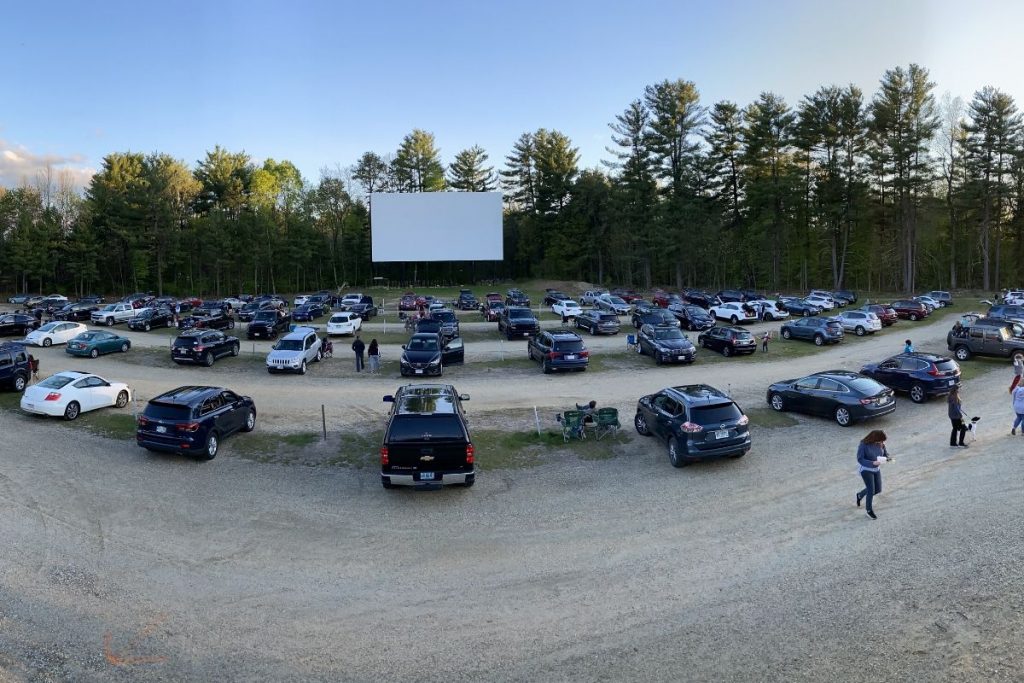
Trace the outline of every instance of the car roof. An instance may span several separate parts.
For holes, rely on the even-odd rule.
[[[200,386],[182,386],[163,393],[150,400],[151,403],[157,403],[177,405],[186,405],[190,406],[211,396],[224,391],[222,387]]]
[[[60,375],[64,376],[68,376],[74,378],[80,378],[90,376],[94,373],[83,372],[85,371],[69,370],[65,370],[54,373],[54,376]]]
[[[909,353],[902,353],[892,357],[893,358],[914,358],[932,362],[940,362],[953,360],[949,357],[925,352],[913,352]]]
[[[301,326],[296,328],[283,338],[284,340],[293,339],[303,339],[310,333],[314,333],[317,331],[311,327]]]
[[[560,340],[564,340],[583,339],[577,333],[565,330],[551,330],[547,332],[553,339]]]
[[[731,398],[723,392],[707,384],[692,384],[675,386],[664,389],[663,392],[670,394],[681,401],[693,406],[713,405],[733,402]]]
[[[434,384],[418,384],[401,387],[395,396],[396,412],[400,414],[458,414],[459,396],[452,385]]]
[[[806,376],[811,376],[824,377],[834,379],[841,379],[850,380],[860,378],[864,378],[864,376],[856,372],[838,369],[817,372]]]

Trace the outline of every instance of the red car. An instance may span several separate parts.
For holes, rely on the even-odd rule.
[[[502,298],[492,299],[490,294],[481,306],[481,312],[487,322],[496,322],[505,308],[505,302]]]
[[[898,300],[893,302],[888,306],[893,309],[899,318],[903,318],[914,321],[928,317],[928,312],[927,308],[923,303],[911,300]]]
[[[621,298],[627,303],[631,303],[637,299],[641,299],[643,295],[637,294],[634,290],[622,289],[612,290],[612,294]]]
[[[399,302],[399,311],[417,311],[417,295],[413,292],[405,292],[402,296]]]
[[[661,290],[656,290],[652,295],[651,299],[654,304],[655,305],[661,308],[667,308],[673,304],[678,304],[682,305],[684,302],[680,296],[672,293]]]
[[[888,327],[898,322],[899,317],[896,311],[892,308],[888,306],[879,304],[870,304],[862,307],[861,310],[873,313],[878,317],[884,327]]]

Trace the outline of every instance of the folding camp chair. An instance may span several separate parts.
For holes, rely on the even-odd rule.
[[[583,415],[581,411],[574,410],[564,411],[561,419],[563,438],[564,442],[568,442],[571,438],[586,439],[583,423]]]
[[[638,349],[636,336],[633,334],[627,334],[626,339],[627,351],[635,351]]]
[[[604,436],[616,434],[621,425],[618,418],[618,412],[616,408],[610,407],[598,409],[595,414],[596,430],[596,435],[599,440]]]

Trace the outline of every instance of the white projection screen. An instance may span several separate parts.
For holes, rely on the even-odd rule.
[[[406,262],[503,260],[502,195],[497,192],[423,192],[419,193],[373,193],[371,200],[371,227],[372,261],[377,262]]]

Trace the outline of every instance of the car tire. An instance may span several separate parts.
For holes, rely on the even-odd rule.
[[[770,313],[765,313],[763,317],[764,320],[769,322],[773,322],[775,320],[774,316]]]
[[[823,336],[817,333],[814,337],[814,344],[817,346],[823,346],[825,341]]]
[[[866,333],[866,329],[862,326],[857,326],[855,330],[855,334],[858,336],[864,336]]]
[[[64,414],[64,419],[68,421],[74,421],[80,414],[80,404],[76,401],[71,401],[66,407]]]
[[[664,364],[664,362],[663,357],[659,354],[655,353],[654,356],[655,361],[656,365],[660,366]]]
[[[114,318],[112,317],[108,317],[105,321],[106,326],[111,327],[114,325]]]
[[[739,319],[736,315],[732,315],[734,316],[731,316],[730,321],[732,325],[735,325],[739,323]]]
[[[18,392],[23,392],[27,385],[27,378],[23,375],[20,374],[15,376],[13,385],[15,390]]]
[[[235,324],[234,320],[230,320],[228,324],[228,329],[234,329],[235,325]]]
[[[382,476],[381,481],[382,487],[385,489],[392,489],[396,487],[391,483],[389,478]]]
[[[634,419],[634,425],[637,433],[643,436],[650,436],[651,432],[645,418],[641,412],[637,412]]]
[[[849,410],[846,406],[838,406],[834,412],[835,421],[841,426],[846,427],[852,425],[853,421],[852,416]]]
[[[130,343],[128,342],[123,342],[121,346],[120,351],[123,353],[127,353],[130,348]]]
[[[680,451],[681,448],[677,438],[673,436],[669,439],[668,446],[668,453],[670,462],[674,468],[680,468],[690,464],[685,456]]]
[[[1019,352],[1015,352],[1011,355],[1011,359],[1015,362],[1019,362],[1024,361],[1024,353]]]
[[[144,326],[144,330],[145,332],[149,332],[151,330],[151,326],[149,323],[145,323]]]
[[[723,345],[721,352],[721,354],[725,357],[730,357],[732,353],[731,348],[729,345]]]
[[[319,349],[318,350],[315,357],[315,361],[317,362],[321,362],[322,360],[323,354],[322,349],[323,348]]]
[[[42,345],[45,349],[46,348],[50,347],[52,344],[52,339],[48,337],[44,337],[42,341]]]
[[[256,422],[256,413],[254,409],[251,409],[248,414],[246,420],[245,424],[241,427],[241,431],[246,432],[251,432],[254,430]]]
[[[916,383],[910,387],[909,395],[912,401],[916,403],[924,403],[927,399],[927,395],[923,385]]]
[[[965,361],[970,359],[972,355],[970,350],[967,346],[961,345],[956,347],[954,351],[955,358],[959,361]]]
[[[770,396],[769,403],[772,409],[778,412],[782,412],[786,410],[785,400],[781,394],[773,392]]]
[[[96,359],[99,355],[99,353],[98,349],[94,348],[89,353],[90,357]]]
[[[117,395],[115,403],[115,407],[120,408],[124,408],[127,404],[129,400],[129,396],[127,391],[122,390]]]
[[[789,329],[784,328],[781,332],[781,336],[785,339],[787,340],[791,339],[791,333]]]
[[[202,452],[202,457],[206,460],[213,460],[216,456],[219,449],[219,442],[217,433],[213,430],[211,430],[207,438],[206,443]]]
[[[541,363],[541,367],[544,374],[550,374],[554,371],[546,360],[542,359]]]
[[[240,345],[236,343],[232,345],[231,351],[231,355],[236,357],[239,355],[240,351]]]
[[[802,312],[802,316],[805,317],[809,317],[810,315],[810,311],[806,309]]]
[[[202,361],[203,365],[207,367],[211,367],[214,363],[214,358],[212,352],[205,352],[202,357]]]
[[[307,365],[305,360],[303,360],[301,364],[299,374],[305,375],[307,371]]]
[[[917,318],[917,314],[913,313],[912,312],[909,316],[909,320],[912,321],[917,321],[918,317]]]

